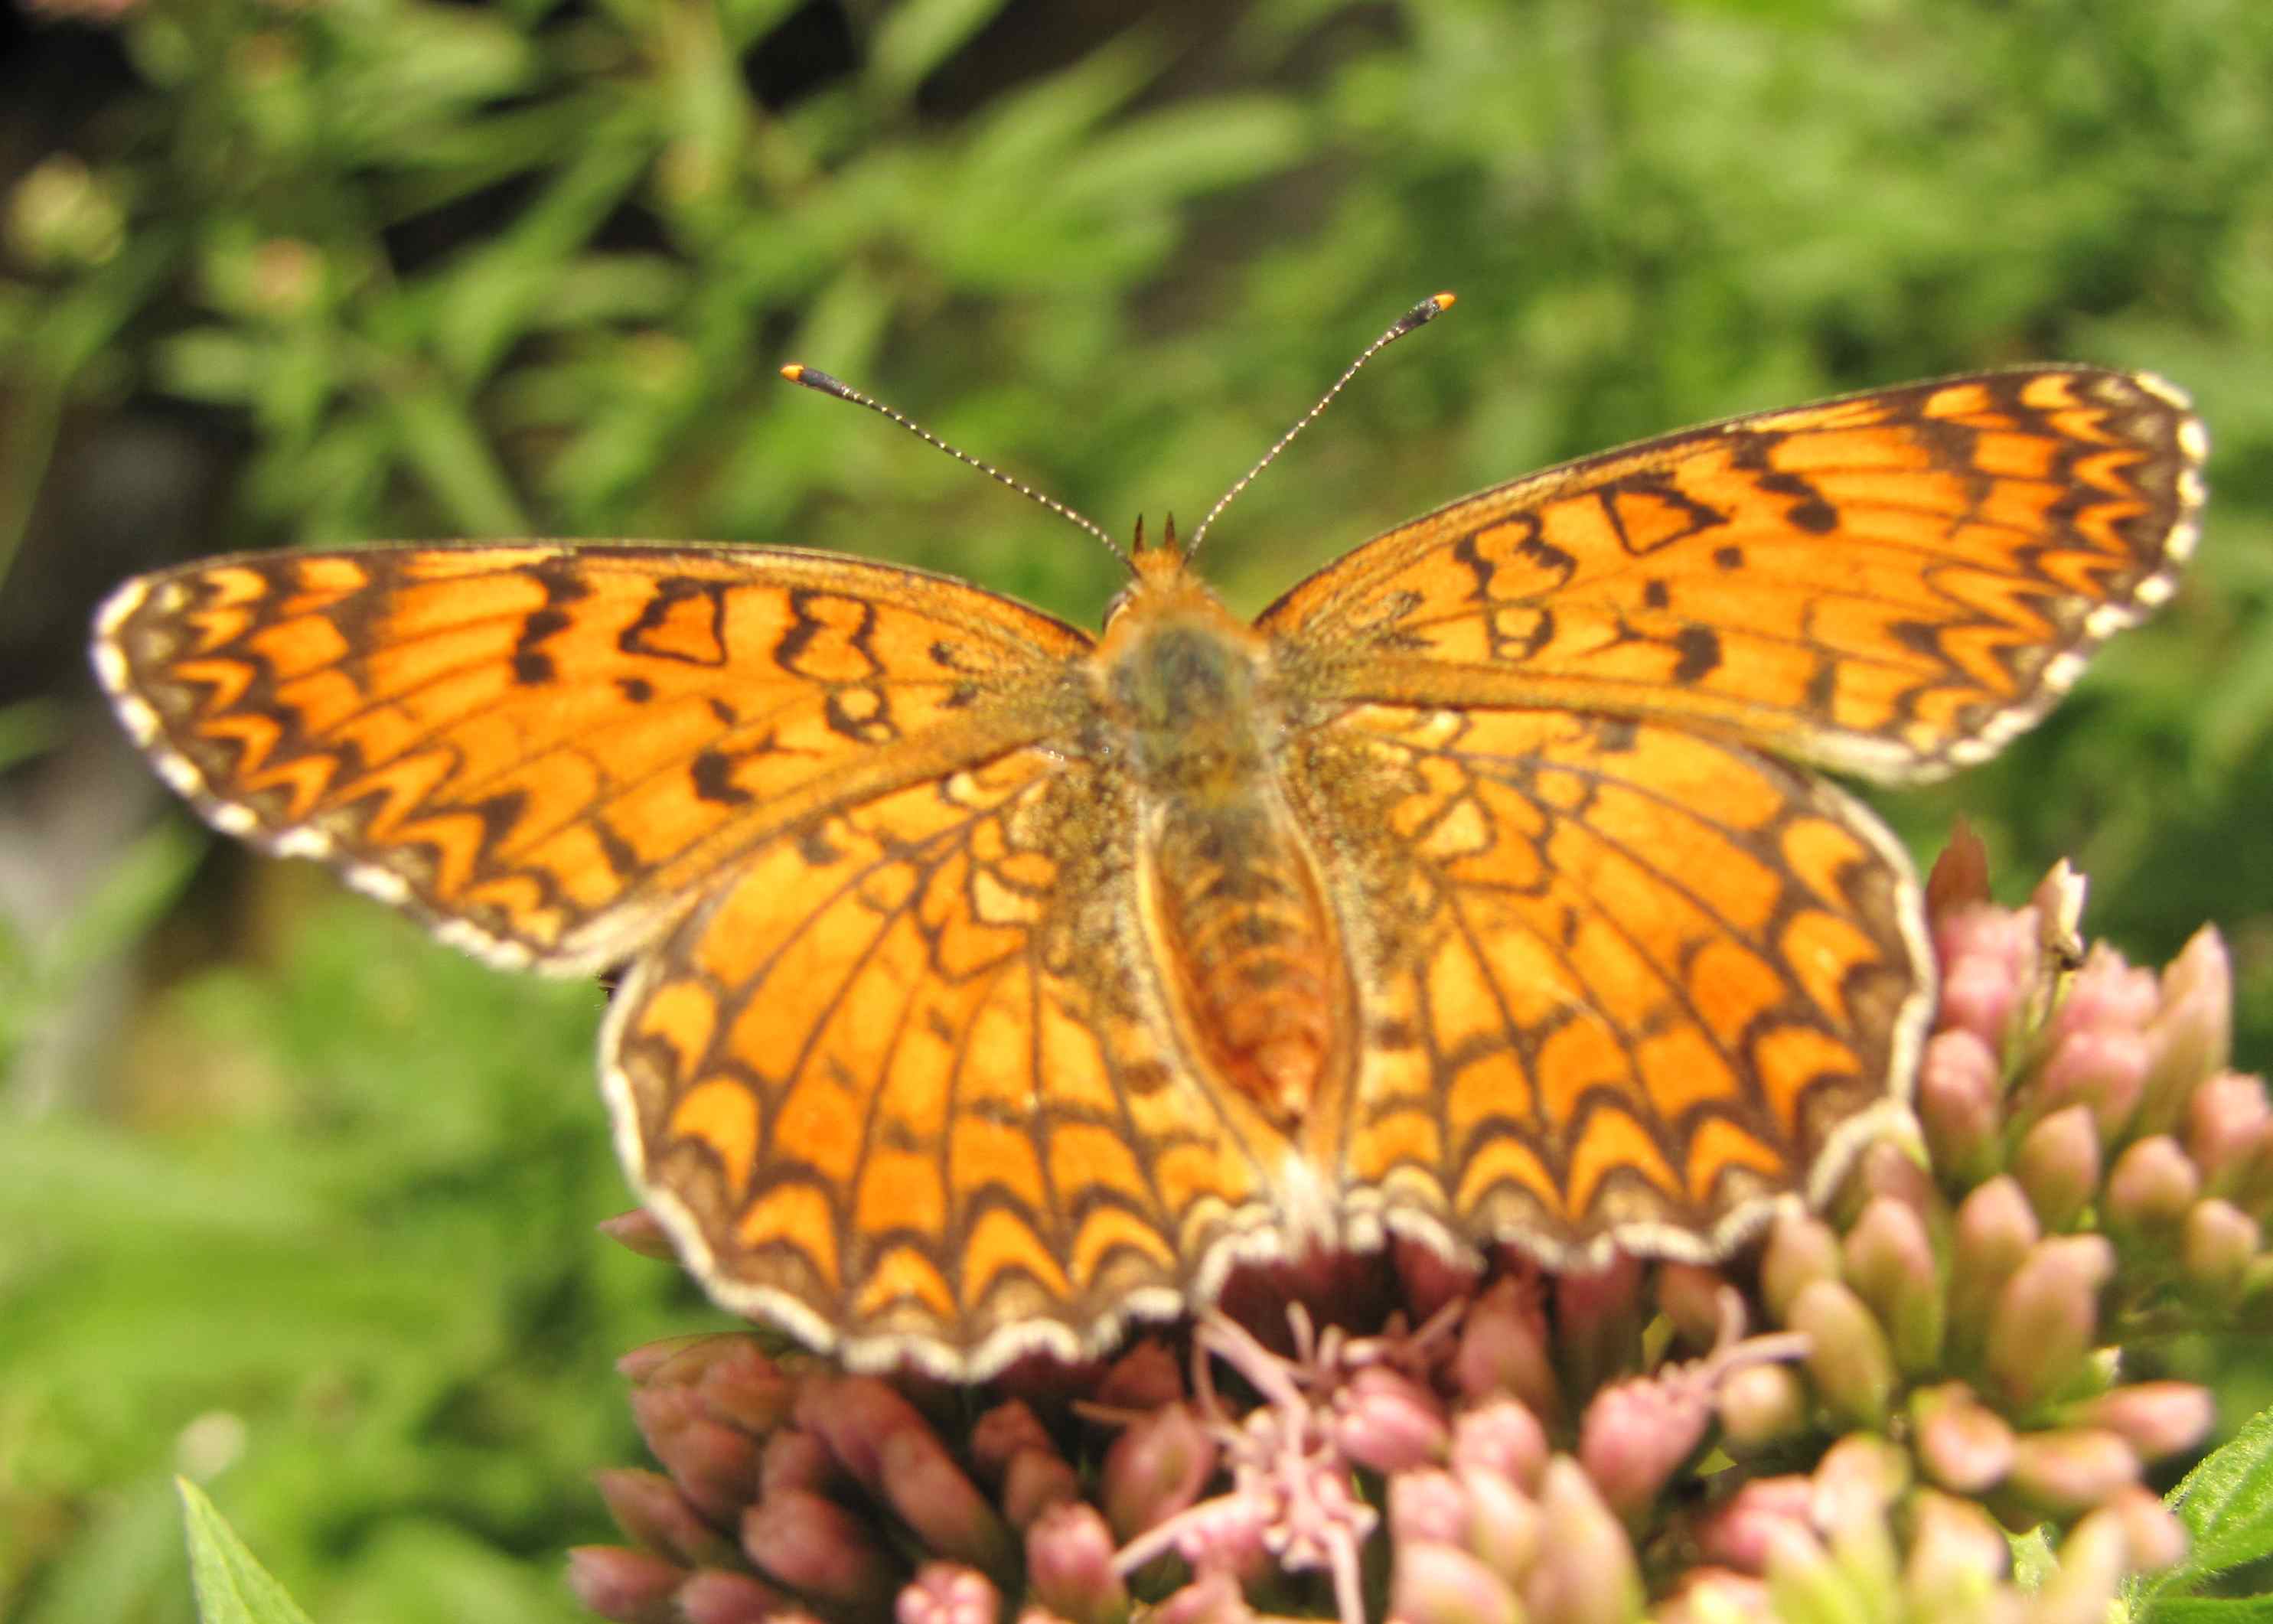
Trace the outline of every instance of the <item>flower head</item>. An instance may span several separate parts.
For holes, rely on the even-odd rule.
[[[2262,1080],[2228,1070],[2232,981],[2222,944],[2205,932],[2160,977],[2075,938],[2082,882],[2060,869],[2019,910],[1992,905],[1978,851],[1957,845],[1928,891],[1945,995],[1917,1079],[1917,1143],[1872,1146],[1819,1214],[1789,1207],[1721,1267],[1617,1256],[1596,1269],[1555,1272],[1513,1254],[1447,1259],[1417,1243],[1234,1273],[1216,1308],[1080,1370],[1031,1361],[975,1389],[843,1372],[741,1335],[662,1343],[626,1357],[634,1412],[662,1470],[603,1472],[600,1490],[634,1548],[578,1551],[569,1582],[608,1619],[991,1624],[1234,1624],[1295,1616],[1406,1624],[1590,1624],[1625,1620],[2101,1618],[2122,1579],[2179,1561],[2184,1533],[2142,1480],[2149,1464],[2199,1447],[2213,1420],[2206,1391],[2181,1381],[2120,1381],[2110,1339],[2130,1323],[2217,1325],[2273,1272],[2262,1230],[2273,1210],[2273,1107]],[[2044,1525],[2058,1565],[2023,1609],[2001,1529]],[[626,1245],[652,1250],[649,1225],[616,1226]]]

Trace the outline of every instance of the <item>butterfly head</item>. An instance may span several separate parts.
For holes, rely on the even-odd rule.
[[[1182,573],[1188,557],[1177,534],[1174,514],[1167,514],[1161,535],[1156,539],[1148,538],[1144,518],[1140,515],[1135,523],[1129,555],[1132,569],[1140,575]]]
[[[1107,636],[1133,613],[1141,620],[1152,618],[1180,603],[1201,601],[1217,604],[1215,594],[1189,569],[1190,556],[1179,538],[1172,513],[1157,539],[1149,538],[1141,515],[1136,524],[1126,559],[1132,578],[1115,596],[1107,608],[1106,621]]]

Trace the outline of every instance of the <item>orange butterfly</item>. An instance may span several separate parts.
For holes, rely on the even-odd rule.
[[[835,555],[749,546],[424,545],[221,559],[128,582],[99,613],[94,661],[127,728],[210,823],[276,853],[314,856],[491,964],[576,975],[628,962],[600,1040],[604,1082],[630,1177],[716,1299],[868,1368],[902,1360],[975,1379],[1027,1352],[1095,1353],[1126,1323],[1211,1301],[1234,1260],[1410,1235],[1452,1254],[1504,1241],[1561,1266],[1626,1249],[1682,1259],[1720,1255],[1793,1191],[1821,1196],[1864,1138],[1902,1113],[1934,991],[1917,880],[1879,821],[1799,763],[1909,781],[1986,757],[2050,706],[2103,638],[2164,598],[2194,537],[2205,436],[2178,390],[2151,377],[2051,365],[1923,383],[1692,429],[1488,489],[1372,539],[1243,624],[1189,570],[1174,538],[1138,550],[1100,637],[958,581]]]

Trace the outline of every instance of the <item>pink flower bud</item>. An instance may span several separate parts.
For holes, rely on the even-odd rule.
[[[1177,1403],[1159,1408],[1129,1425],[1109,1448],[1103,1462],[1101,1496],[1107,1521],[1123,1543],[1193,1503],[1216,1469],[1217,1444],[1189,1404]]]
[[[2191,1094],[2201,1083],[2224,1067],[2230,1056],[2232,1019],[2232,963],[2216,928],[2207,925],[2199,929],[2163,974],[2159,1007],[2149,1028],[2153,1054],[2142,1112],[2142,1132],[2165,1132],[2183,1121]]]
[[[1072,1624],[1108,1624],[1124,1614],[1129,1603],[1127,1590],[1114,1564],[1114,1546],[1111,1533],[1099,1512],[1084,1502],[1056,1505],[1040,1514],[1028,1529],[1025,1544],[1027,1576],[1031,1598]]]
[[[1760,1265],[1760,1291],[1770,1312],[1779,1322],[1788,1324],[1791,1304],[1803,1288],[1817,1280],[1839,1280],[1842,1271],[1842,1254],[1838,1237],[1827,1224],[1791,1207],[1778,1211],[1770,1226]]]
[[[746,1510],[739,1527],[743,1551],[761,1571],[786,1587],[805,1592],[818,1603],[860,1613],[881,1613],[897,1587],[900,1566],[873,1538],[866,1524],[831,1500],[803,1491],[789,1490],[773,1495]]]
[[[1577,1457],[1609,1507],[1632,1524],[1636,1523],[1676,1470],[1693,1454],[1703,1437],[1711,1412],[1711,1384],[1670,1372],[1662,1378],[1638,1378],[1601,1388],[1582,1417]]]
[[[2105,1624],[2128,1565],[2128,1541],[2120,1514],[2104,1508],[2087,1515],[2060,1545],[2056,1565],[2030,1598],[2029,1624]]]
[[[614,1368],[626,1379],[638,1385],[676,1385],[676,1380],[669,1374],[675,1368],[697,1368],[686,1363],[691,1351],[717,1339],[713,1335],[699,1335],[668,1337],[643,1343],[618,1357]]]
[[[1512,1583],[1520,1581],[1536,1558],[1541,1539],[1542,1515],[1536,1503],[1508,1477],[1488,1471],[1468,1469],[1457,1474],[1469,1507],[1465,1545],[1496,1572]]]
[[[766,1440],[760,1459],[760,1497],[780,1489],[795,1488],[821,1492],[829,1489],[841,1477],[836,1462],[819,1439],[808,1432],[794,1428],[778,1431]]]
[[[1638,1359],[1642,1325],[1642,1264],[1633,1254],[1619,1252],[1600,1268],[1566,1271],[1554,1277],[1557,1345],[1564,1366],[1581,1391],[1597,1385],[1614,1372],[1631,1367]]]
[[[2089,1107],[2081,1104],[2062,1108],[2037,1122],[2023,1136],[2014,1157],[2013,1170],[2044,1229],[2054,1233],[2070,1229],[2097,1192],[2101,1173],[2099,1132]]]
[[[798,1425],[820,1438],[848,1476],[873,1493],[881,1491],[882,1447],[888,1439],[904,1429],[929,1434],[929,1423],[902,1392],[887,1381],[874,1376],[845,1376],[831,1379],[814,1378],[801,1384],[793,1412]]]
[[[1739,1485],[1732,1495],[1704,1517],[1695,1531],[1699,1553],[1708,1561],[1725,1564],[1750,1573],[1765,1575],[1779,1543],[1797,1535],[1812,1541],[1813,1483],[1805,1476],[1789,1475],[1751,1479]]]
[[[2046,1058],[2021,1088],[2030,1108],[2045,1111],[2079,1103],[2090,1110],[2099,1137],[2111,1141],[2124,1134],[2144,1095],[2152,1052],[2146,1033],[2127,1027],[2082,1027],[2067,1033],[2052,1048]]]
[[[657,1624],[819,1624],[813,1615],[764,1583],[739,1570],[705,1568],[694,1574],[675,1595],[675,1610]]]
[[[1657,1266],[1654,1293],[1660,1312],[1665,1314],[1684,1342],[1701,1351],[1714,1347],[1725,1336],[1741,1336],[1746,1327],[1743,1297],[1716,1268],[1669,1260]]]
[[[795,1389],[791,1379],[763,1351],[754,1339],[745,1336],[715,1338],[695,1385],[710,1413],[752,1433],[763,1434],[780,1425],[789,1414]]]
[[[2258,1222],[2227,1201],[2212,1198],[2197,1202],[2187,1214],[2182,1229],[2180,1252],[2184,1272],[2190,1283],[2214,1296],[2237,1296],[2245,1274],[2257,1252],[2262,1238]]]
[[[2185,1527],[2168,1506],[2148,1488],[2134,1486],[2119,1492],[2107,1505],[2119,1516],[2125,1530],[2130,1571],[2140,1574],[2158,1572],[2179,1566],[2187,1554],[2188,1541]]]
[[[1055,1452],[1027,1448],[1013,1457],[1004,1475],[1001,1500],[1003,1514],[1013,1528],[1026,1530],[1046,1508],[1080,1499],[1081,1479],[1074,1468]]]
[[[884,1439],[879,1454],[879,1497],[933,1552],[1008,1580],[1016,1567],[1016,1545],[1009,1530],[928,1426],[900,1428]]]
[[[1806,1424],[1807,1396],[1803,1384],[1790,1370],[1779,1364],[1761,1364],[1744,1366],[1730,1372],[1721,1384],[1717,1402],[1724,1442],[1732,1453],[1742,1455],[1760,1452],[1799,1433]]]
[[[1624,1624],[1640,1610],[1644,1594],[1634,1552],[1617,1518],[1601,1500],[1586,1472],[1572,1460],[1557,1455],[1547,1463],[1538,1500],[1541,1512],[1540,1555],[1522,1586],[1522,1599],[1534,1624]]]
[[[2195,1089],[2189,1102],[2186,1131],[2187,1152],[2214,1194],[2232,1194],[2273,1117],[2262,1079],[2227,1071],[2210,1078]]]
[[[2209,1388],[2181,1381],[2158,1380],[2119,1387],[2078,1407],[2074,1417],[2081,1424],[2106,1430],[2123,1437],[2143,1459],[2156,1460],[2193,1449],[2208,1437],[2215,1423],[2215,1403]]]
[[[1989,1173],[2003,1109],[1998,1058],[1978,1033],[1960,1027],[1935,1034],[1926,1043],[1917,1080],[1916,1107],[1933,1162],[1945,1175],[1963,1182],[1974,1182]]]
[[[2058,1395],[2082,1373],[2097,1331],[2097,1295],[2113,1274],[2113,1249],[2102,1236],[2082,1235],[2039,1241],[2005,1286],[1992,1318],[1984,1360],[2007,1401],[2024,1405]]]
[[[1811,1511],[1814,1523],[1836,1538],[1854,1529],[1882,1530],[1887,1510],[1909,1485],[1909,1459],[1899,1447],[1872,1433],[1852,1433],[1835,1441],[1826,1452],[1812,1477]]]
[[[1861,1199],[1887,1198],[1908,1206],[1922,1221],[1941,1210],[1941,1200],[1932,1173],[1917,1147],[1892,1137],[1879,1137],[1864,1145],[1858,1157],[1849,1182]]]
[[[1964,1383],[1954,1382],[1917,1393],[1912,1400],[1916,1447],[1920,1463],[1936,1482],[1958,1493],[1979,1497],[2002,1481],[2011,1468],[2014,1440],[2010,1425],[1983,1404]]]
[[[1553,1417],[1562,1414],[1560,1388],[1549,1348],[1548,1327],[1534,1280],[1504,1275],[1489,1286],[1465,1317],[1452,1367],[1452,1379],[1462,1394],[1475,1401],[1510,1394],[1536,1415]]]
[[[2153,973],[2128,966],[2121,953],[2103,943],[2092,946],[2084,963],[2071,978],[2064,999],[2047,1024],[2047,1036],[2056,1041],[2085,1030],[2144,1030],[2161,1004],[2161,993]]]
[[[2104,1217],[2110,1229],[2138,1240],[2173,1238],[2201,1192],[2201,1177],[2175,1139],[2158,1135],[2134,1142],[2119,1155],[2107,1181]]]
[[[600,1222],[594,1227],[602,1234],[637,1255],[658,1261],[675,1262],[678,1256],[668,1237],[654,1216],[641,1207]]]
[[[2013,1466],[2006,1485],[2032,1507],[2062,1516],[2073,1515],[2105,1503],[2122,1489],[2138,1482],[2142,1473],[2141,1461],[2129,1445],[2114,1432],[2088,1428],[2068,1428],[2021,1434],[2015,1440]]]
[[[1922,1488],[1910,1502],[1911,1532],[1909,1556],[1903,1570],[1902,1591],[1910,1616],[1921,1619],[1965,1616],[1969,1604],[2006,1576],[2011,1559],[2007,1538],[1979,1505]]]
[[[1494,1473],[1527,1490],[1535,1489],[1549,1452],[1546,1433],[1534,1412],[1519,1400],[1503,1395],[1486,1399],[1459,1414],[1453,1421],[1451,1461],[1456,1470]]]
[[[2041,1234],[2034,1213],[2016,1180],[2002,1175],[1972,1191],[1959,1206],[1954,1228],[1949,1294],[1951,1338],[1962,1349],[1977,1349],[1985,1336],[1994,1306],[2007,1281]]]
[[[1892,1354],[1879,1325],[1861,1299],[1848,1287],[1834,1280],[1816,1280],[1804,1286],[1791,1303],[1788,1321],[1790,1328],[1810,1337],[1806,1365],[1819,1393],[1832,1410],[1853,1424],[1874,1428],[1883,1424],[1896,1378]]]
[[[969,1453],[981,1477],[990,1483],[1000,1484],[1012,1458],[1024,1450],[1037,1449],[1054,1454],[1056,1442],[1024,1400],[1011,1399],[988,1408],[972,1425],[969,1437]]]
[[[710,1417],[694,1390],[679,1385],[636,1388],[629,1398],[634,1417],[653,1455],[662,1462],[690,1501],[707,1516],[720,1522],[730,1521],[754,1497],[757,1485],[758,1444],[748,1434]]]
[[[1954,908],[1934,922],[1933,936],[1942,973],[1938,1021],[1939,1028],[1971,1031],[1994,1052],[2002,1052],[2017,1011],[2021,1010],[2035,979],[2037,951],[2036,921],[2027,912],[2016,914],[1988,905]]]
[[[618,1624],[656,1624],[672,1618],[671,1598],[688,1574],[680,1565],[648,1553],[610,1546],[581,1546],[569,1550],[567,1580],[571,1591],[586,1609]]]
[[[1825,1538],[1807,1530],[1780,1531],[1768,1565],[1768,1583],[1780,1620],[1809,1620],[1812,1624],[1868,1618],[1871,1597],[1891,1598],[1894,1582],[1888,1538],[1882,1522],[1877,1532],[1876,1549],[1863,1549],[1873,1543],[1871,1530],[1860,1528],[1847,1530],[1846,1542],[1854,1550],[1842,1553],[1827,1547]]]
[[[1468,1497],[1451,1472],[1425,1468],[1394,1474],[1388,1485],[1387,1522],[1392,1545],[1400,1546],[1407,1542],[1455,1545],[1466,1542],[1469,1514]]]
[[[1846,1279],[1886,1328],[1898,1368],[1911,1374],[1932,1368],[1939,1357],[1944,1327],[1943,1297],[1932,1243],[1917,1210],[1892,1196],[1878,1195],[1869,1200],[1847,1234],[1842,1247]]]
[[[967,1567],[941,1560],[926,1563],[897,1595],[894,1610],[896,1624],[998,1624],[1002,1598],[985,1575]]]
[[[593,1473],[593,1479],[618,1526],[634,1542],[688,1568],[735,1560],[735,1547],[687,1501],[671,1479],[660,1474],[632,1469],[609,1469]]]
[[[1450,1435],[1440,1402],[1429,1389],[1385,1365],[1369,1365],[1354,1371],[1332,1400],[1335,1440],[1344,1454],[1359,1463],[1385,1473],[1444,1460]]]
[[[1450,1544],[1411,1543],[1398,1545],[1391,1589],[1390,1613],[1402,1624],[1523,1624],[1523,1612],[1509,1585],[1478,1558]]]

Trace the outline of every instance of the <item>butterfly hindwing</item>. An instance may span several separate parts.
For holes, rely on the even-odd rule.
[[[935,1368],[992,1370],[1024,1350],[1092,1354],[1131,1314],[1173,1315],[1242,1230],[1269,1222],[1264,1167],[1159,1015],[1129,885],[1132,816],[1112,773],[1026,750],[839,812],[760,849],[637,968],[613,1005],[603,1056],[626,1161],[698,1270],[727,1304],[781,1321],[866,1367],[911,1356]]]
[[[1932,1004],[1932,974],[1918,889],[1903,854],[1870,815],[1812,776],[1741,745],[1649,723],[1555,711],[1431,711],[1367,705],[1342,718],[1310,746],[1335,828],[1377,832],[1345,848],[1370,943],[1362,983],[1366,1031],[1343,1158],[1351,1203],[1459,1244],[1512,1242],[1554,1262],[1599,1261],[1613,1241],[1653,1253],[1716,1255],[1782,1192],[1819,1188],[1846,1163],[1845,1148],[1899,1109]]]

